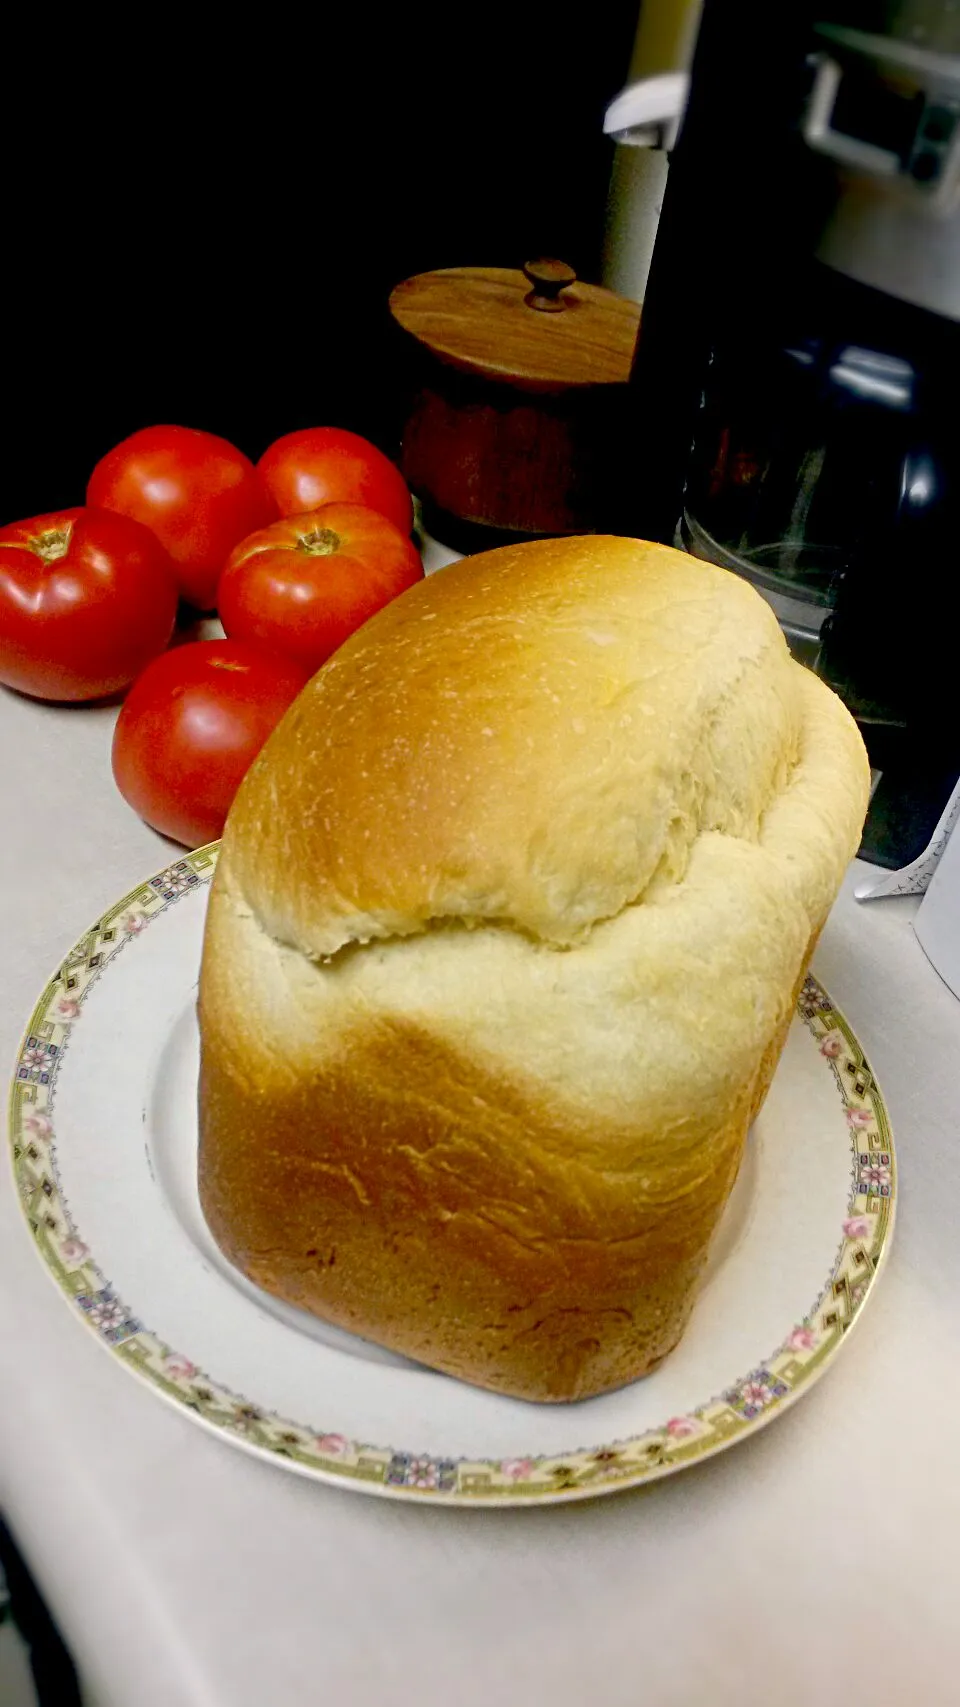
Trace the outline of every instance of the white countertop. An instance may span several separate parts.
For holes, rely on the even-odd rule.
[[[100,1707],[284,1707],[327,1699],[353,1707],[491,1707],[585,1707],[849,1707],[851,1700],[936,1707],[960,1700],[960,1481],[955,1450],[960,1418],[960,1007],[926,961],[911,931],[913,903],[897,899],[857,908],[847,884],[819,947],[814,967],[857,1030],[885,1093],[898,1141],[902,1194],[891,1262],[856,1334],[824,1381],[778,1422],[737,1449],[674,1478],[593,1503],[509,1512],[412,1508],[308,1483],[229,1448],[157,1401],[80,1330],[36,1259],[14,1203],[6,1165],[0,1171],[0,1508],[4,1509]],[[170,846],[137,821],[114,790],[108,764],[113,711],[44,708],[0,691],[0,759],[7,807],[0,849],[0,917],[5,948],[0,1014],[0,1058],[9,1069],[32,1004],[61,954],[101,910],[167,859]]]

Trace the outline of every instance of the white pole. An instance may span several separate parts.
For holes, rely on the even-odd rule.
[[[663,149],[617,144],[609,188],[603,262],[603,283],[619,293],[642,303],[666,182],[669,158]],[[703,0],[643,0],[628,73],[629,83],[667,73],[689,70]]]

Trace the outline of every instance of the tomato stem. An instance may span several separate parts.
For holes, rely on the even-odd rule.
[[[30,548],[47,563],[53,563],[63,558],[68,553],[72,531],[72,523],[67,523],[61,528],[48,530],[36,536],[29,541]]]
[[[298,537],[298,548],[308,555],[325,556],[336,552],[341,543],[341,537],[330,528],[320,527]]]

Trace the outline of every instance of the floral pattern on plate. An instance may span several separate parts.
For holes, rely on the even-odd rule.
[[[75,945],[37,1003],[19,1054],[11,1094],[11,1152],[18,1195],[39,1253],[75,1310],[108,1348],[162,1393],[220,1432],[313,1475],[399,1496],[473,1504],[519,1503],[583,1497],[650,1480],[706,1457],[775,1416],[823,1370],[862,1308],[890,1237],[896,1191],[896,1161],[886,1109],[862,1051],[848,1025],[812,974],[804,980],[797,1011],[816,1041],[825,1067],[832,1072],[843,1104],[851,1147],[851,1188],[845,1214],[837,1218],[837,1259],[810,1311],[758,1367],[689,1415],[674,1416],[639,1436],[552,1457],[529,1455],[475,1461],[428,1455],[416,1449],[356,1442],[317,1418],[308,1423],[275,1416],[219,1383],[185,1353],[165,1344],[118,1299],[73,1222],[57,1182],[54,1102],[57,1062],[74,1026],[81,1022],[84,995],[119,952],[136,952],[137,938],[184,895],[211,881],[219,847],[215,844],[179,859],[126,897]]]

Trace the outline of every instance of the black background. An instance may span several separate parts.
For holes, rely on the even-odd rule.
[[[338,27],[323,9],[221,15],[204,25],[153,9],[130,21],[41,37],[42,19],[16,55],[2,108],[4,197],[2,521],[81,501],[89,468],[110,445],[140,425],[170,420],[223,433],[254,457],[279,433],[303,425],[336,422],[367,434],[394,451],[399,424],[401,376],[386,303],[392,285],[414,272],[454,264],[518,265],[537,252],[561,255],[586,279],[598,279],[611,146],[602,137],[603,107],[625,80],[638,6],[613,0],[587,18],[488,6],[481,15],[450,7],[443,22],[414,7],[392,22],[371,12]]]

